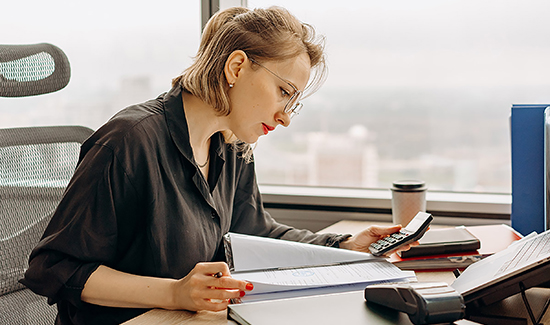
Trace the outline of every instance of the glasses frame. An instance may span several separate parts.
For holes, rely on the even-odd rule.
[[[276,77],[290,86],[294,91],[294,92],[289,99],[284,108],[283,112],[287,114],[292,118],[297,115],[298,115],[303,106],[303,105],[300,101],[301,96],[303,91],[298,90],[294,85],[266,67],[255,60],[251,58],[248,58],[251,62],[258,65],[263,68]],[[294,102],[296,104],[290,104]]]

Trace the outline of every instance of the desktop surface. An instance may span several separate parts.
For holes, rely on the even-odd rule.
[[[337,317],[338,323],[343,322],[347,324],[365,324],[364,317],[372,317],[382,319],[381,323],[373,321],[372,324],[411,324],[406,314],[393,311],[381,306],[374,306],[365,302],[362,291],[343,293],[343,301],[337,300],[338,304],[329,308],[338,308],[331,317],[327,314],[323,318]],[[227,311],[216,312],[200,311],[202,312],[174,311],[154,309],[123,324],[128,325],[142,325],[155,324],[164,325],[187,324],[212,325],[226,324],[237,325],[235,321],[227,319]],[[514,317],[528,318],[527,312],[520,295],[515,295],[485,308],[486,314]],[[320,231],[320,233],[332,232],[341,233],[356,233],[369,226],[373,222],[349,221],[341,221]],[[543,308],[544,302],[550,295],[550,288],[530,288],[526,293],[534,312],[537,316]],[[445,282],[451,284],[456,277],[449,271],[421,271],[416,273],[419,282]],[[302,319],[312,313],[322,315],[329,307],[319,307],[311,310],[303,309],[296,304],[295,310],[284,313],[298,319]],[[353,308],[354,319],[358,317],[364,320],[348,321],[348,308]],[[550,312],[547,312],[542,319],[541,324],[550,324]],[[454,323],[462,325],[479,324],[468,320],[461,320]],[[266,319],[253,324],[271,324],[266,314]],[[313,298],[328,302],[330,298]],[[350,299],[352,303],[344,303]],[[528,319],[526,324],[532,324]],[[285,321],[284,324],[293,324]],[[334,319],[330,324],[335,324]],[[294,324],[305,324],[302,322]]]

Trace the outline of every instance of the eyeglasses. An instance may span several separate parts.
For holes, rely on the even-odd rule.
[[[299,101],[302,95],[302,91],[298,90],[295,86],[272,71],[252,58],[249,58],[251,62],[255,63],[269,72],[276,77],[290,86],[294,91],[289,100],[286,104],[284,108],[283,112],[290,115],[291,120],[294,116],[298,115],[303,106],[303,104]]]

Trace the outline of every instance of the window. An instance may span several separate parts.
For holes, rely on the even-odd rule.
[[[329,70],[328,80],[318,93],[304,100],[304,108],[288,129],[280,129],[259,141],[255,150],[259,182],[263,184],[386,188],[396,179],[413,178],[425,180],[431,190],[510,193],[510,152],[508,118],[512,103],[550,103],[548,58],[550,54],[550,23],[544,15],[550,9],[547,1],[402,0],[382,1],[366,0],[334,1],[248,0],[248,7],[283,6],[326,36]],[[3,44],[53,43],[63,49],[71,60],[72,77],[68,87],[56,93],[28,98],[0,98],[0,127],[43,125],[78,124],[96,129],[115,113],[128,105],[152,98],[169,89],[170,80],[190,64],[199,43],[201,23],[201,1],[180,1],[130,2],[100,0],[84,4],[66,0],[41,1],[31,0],[24,3],[12,2],[4,5],[0,27]],[[222,8],[244,2],[222,0]]]
[[[3,44],[30,44],[46,42],[60,47],[67,55],[71,64],[71,81],[67,87],[55,93],[27,98],[0,98],[0,127],[74,124],[87,126],[96,129],[118,111],[129,105],[153,98],[170,89],[172,79],[188,66],[198,47],[201,29],[200,14],[200,1],[171,1],[163,0],[142,2],[101,0],[89,2],[62,0],[43,1],[30,0],[23,2],[12,1],[2,5],[2,18],[0,22]]]
[[[395,179],[424,179],[431,190],[505,193],[511,192],[509,127],[508,120],[511,105],[515,103],[550,103],[550,65],[546,62],[550,56],[550,23],[544,14],[550,10],[550,3],[544,1],[406,0],[389,1],[357,0],[343,2],[333,1],[247,0],[250,8],[277,5],[287,8],[300,19],[313,25],[327,37],[329,76],[323,88],[313,96],[304,100],[304,107],[288,129],[280,129],[259,141],[255,150],[256,165],[259,183],[268,184],[388,188]]]

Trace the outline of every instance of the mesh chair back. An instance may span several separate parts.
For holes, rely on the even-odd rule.
[[[53,45],[45,43],[25,45],[0,45],[0,97],[20,97],[31,96],[53,92],[62,89],[68,84],[70,77],[70,65],[68,59],[62,50]]]
[[[0,218],[1,222],[0,233],[0,325],[9,324],[53,324],[56,313],[55,308],[47,305],[46,298],[37,296],[18,282],[28,267],[28,258],[31,251],[39,241],[76,167],[81,143],[92,133],[91,129],[78,126],[56,126],[7,129],[0,129]]]

